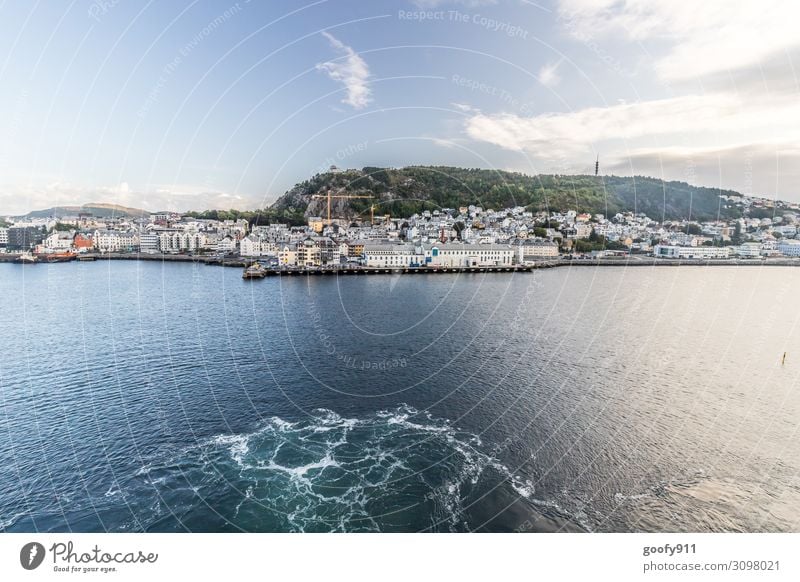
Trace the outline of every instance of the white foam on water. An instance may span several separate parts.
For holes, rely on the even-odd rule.
[[[21,512],[15,514],[8,518],[0,517],[0,531],[5,530],[10,527],[14,525],[19,519],[27,515],[27,512]]]
[[[178,458],[146,464],[136,472],[136,477],[156,475],[176,495],[188,487],[200,497],[236,495],[236,503],[231,504],[227,520],[231,523],[262,513],[281,524],[277,528],[284,531],[383,531],[386,523],[403,523],[396,513],[418,521],[429,514],[434,529],[464,530],[467,520],[466,505],[483,482],[488,488],[506,484],[521,498],[532,499],[535,489],[532,483],[515,475],[492,454],[481,451],[482,440],[476,435],[461,431],[447,421],[405,405],[393,410],[381,410],[366,418],[345,418],[328,409],[315,409],[309,419],[289,422],[274,416],[250,433],[216,435],[182,451]],[[240,514],[245,505],[253,508]],[[154,481],[149,479],[148,486],[153,489]]]

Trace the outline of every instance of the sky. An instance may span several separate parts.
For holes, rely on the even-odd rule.
[[[440,165],[505,169],[527,173],[591,173],[598,155],[602,174],[642,174],[785,200],[800,201],[800,33],[800,5],[788,0],[730,1],[560,0],[316,0],[228,1],[66,0],[62,2],[0,0],[0,214],[18,214],[51,206],[106,202],[150,210],[253,209],[267,206],[291,186],[329,167]]]

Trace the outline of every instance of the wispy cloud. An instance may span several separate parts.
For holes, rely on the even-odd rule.
[[[560,61],[553,63],[549,63],[541,67],[537,76],[537,80],[546,87],[551,88],[555,87],[560,83],[561,79],[557,72],[561,62]]]
[[[472,106],[468,104],[460,103],[456,102],[452,102],[451,105],[459,111],[467,113],[477,112],[478,110]]]
[[[368,80],[370,72],[366,62],[351,48],[326,31],[321,34],[328,40],[332,47],[344,55],[338,59],[318,64],[317,69],[326,73],[331,79],[344,85],[346,89],[346,97],[341,101],[355,109],[361,109],[367,106],[371,101],[371,91],[368,85]]]

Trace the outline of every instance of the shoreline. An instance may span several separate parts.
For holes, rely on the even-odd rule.
[[[319,275],[340,274],[344,275],[359,274],[393,274],[509,272],[527,272],[535,269],[576,266],[581,267],[657,267],[706,266],[753,266],[800,267],[800,259],[786,258],[772,259],[664,259],[644,256],[640,257],[585,259],[572,259],[543,260],[523,265],[455,267],[435,266],[407,267],[357,267],[353,266],[337,267],[280,267],[266,270],[266,276],[294,275],[307,274]],[[114,253],[108,254],[88,253],[68,262],[119,260],[126,261],[152,261],[182,263],[188,262],[227,267],[244,268],[255,262],[251,258],[175,255]],[[3,252],[0,256],[0,263],[13,263],[20,255]],[[44,262],[40,264],[56,264]]]

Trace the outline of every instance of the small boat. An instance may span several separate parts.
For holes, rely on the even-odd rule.
[[[77,253],[72,252],[64,252],[44,253],[38,255],[38,259],[47,263],[68,262],[73,260],[77,257]]]
[[[24,252],[13,262],[24,264],[34,264],[39,261],[36,256],[29,252]]]
[[[250,279],[263,278],[267,276],[267,271],[261,264],[256,262],[251,265],[245,269],[242,275],[243,279]]]

